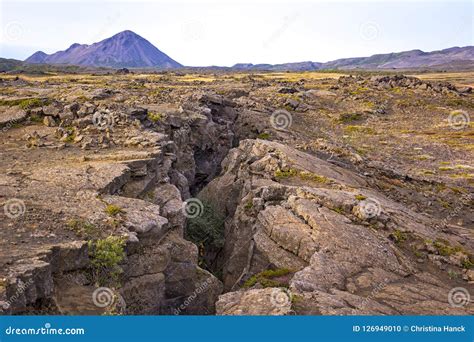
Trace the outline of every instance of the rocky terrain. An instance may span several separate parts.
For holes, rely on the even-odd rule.
[[[471,297],[474,293],[473,126],[471,121],[473,107],[472,73],[454,74],[450,83],[434,74],[430,81],[396,74],[348,75],[327,73],[209,74],[127,74],[123,72],[112,75],[1,76],[0,85],[0,149],[1,157],[0,204],[0,309],[3,314],[169,314],[267,315],[436,314],[447,315],[474,314]]]

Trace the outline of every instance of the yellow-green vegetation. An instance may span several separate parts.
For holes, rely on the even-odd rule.
[[[473,256],[469,256],[463,260],[462,263],[462,267],[466,269],[470,269],[474,267],[474,258]]]
[[[296,304],[303,303],[304,301],[304,297],[303,297],[299,295],[294,294],[291,296],[291,300],[292,304]]]
[[[427,175],[435,175],[435,172],[431,170],[421,169],[420,172],[420,174]]]
[[[108,204],[105,209],[105,212],[110,216],[116,216],[119,214],[124,212],[123,209],[118,206],[112,204]]]
[[[363,94],[365,92],[369,91],[370,89],[366,87],[358,87],[358,88],[350,92],[351,95],[356,95]]]
[[[360,113],[344,113],[340,115],[338,119],[338,122],[343,123],[355,121],[362,119],[363,115]]]
[[[425,154],[424,155],[420,155],[415,157],[415,159],[420,160],[420,161],[433,159],[433,157],[429,155]]]
[[[450,187],[450,190],[455,193],[458,194],[464,194],[468,192],[466,189],[458,187]]]
[[[359,201],[362,201],[366,199],[367,197],[363,195],[359,194],[357,195],[355,195],[355,199]]]
[[[78,96],[75,100],[78,102],[82,103],[90,101],[91,99],[85,96],[85,95],[82,95]]]
[[[80,236],[86,238],[90,239],[92,238],[96,238],[99,236],[100,232],[97,226],[89,222],[77,219],[72,219],[67,222],[67,227],[71,230],[73,231]]]
[[[37,98],[33,98],[31,99],[26,99],[22,101],[19,103],[19,107],[23,109],[30,109],[43,106],[46,103],[42,100]]]
[[[458,169],[463,170],[473,169],[473,167],[469,165],[457,164],[453,166],[454,169]]]
[[[31,115],[30,117],[30,121],[33,122],[38,123],[42,123],[43,119],[41,116],[37,115]]]
[[[345,133],[349,134],[350,133],[360,133],[371,134],[375,134],[375,130],[373,128],[364,126],[356,125],[349,125],[345,127],[344,128]]]
[[[474,256],[466,251],[462,246],[453,246],[446,240],[439,238],[434,241],[429,240],[425,240],[425,244],[433,246],[439,255],[443,256],[448,257],[457,253],[461,253],[465,256],[461,263],[461,267],[466,269],[470,269],[474,267]]]
[[[449,244],[449,242],[443,239],[437,239],[432,243],[433,247],[437,250],[438,254],[444,256],[449,256],[459,252],[463,252],[463,251],[462,247],[458,246],[454,246],[454,247]]]
[[[148,112],[147,116],[149,120],[155,123],[156,123],[162,120],[163,117],[162,114],[153,112]]]
[[[364,104],[367,108],[371,109],[375,107],[375,103],[371,101],[368,101],[364,102]]]
[[[38,98],[28,98],[24,99],[1,99],[0,102],[0,106],[18,106],[22,109],[26,109],[25,110],[43,106],[49,104],[49,101]]]
[[[296,176],[298,173],[299,172],[295,169],[283,170],[279,169],[274,172],[274,175],[277,180]]]
[[[455,169],[453,167],[445,166],[441,166],[443,167],[439,167],[437,168],[441,171],[450,171]]]
[[[306,171],[302,171],[298,173],[299,178],[303,180],[307,180],[318,183],[322,183],[324,184],[329,183],[329,179],[325,177],[311,172]]]
[[[280,280],[274,279],[280,277],[287,275],[293,271],[285,268],[280,269],[270,270],[266,270],[254,275],[247,280],[242,286],[247,288],[251,287],[258,283],[264,287],[288,287],[287,283]]]
[[[450,208],[451,206],[452,205],[448,202],[440,198],[437,198],[436,200],[439,204],[445,208]]]
[[[343,213],[344,215],[344,209],[341,207],[332,207],[334,208],[329,208],[332,210],[337,213],[342,215]]]
[[[270,138],[270,134],[265,132],[261,133],[257,136],[258,139],[267,140]]]
[[[249,210],[253,208],[253,204],[252,200],[250,200],[245,204],[244,208],[247,210]]]
[[[451,178],[458,179],[466,179],[471,180],[469,179],[474,179],[474,173],[457,173],[459,174],[454,174],[450,176]]]
[[[451,107],[460,108],[467,108],[474,109],[474,102],[468,99],[458,98],[450,98],[452,99],[447,99],[445,103],[449,106]]]
[[[305,180],[324,184],[329,183],[329,179],[323,176],[307,171],[301,171],[291,168],[287,170],[283,170],[279,169],[274,172],[274,176],[277,180],[286,179],[292,177],[297,177],[301,179],[301,180]]]
[[[89,254],[94,278],[100,285],[111,281],[116,281],[122,270],[119,265],[125,257],[124,249],[126,241],[125,237],[115,236],[109,236],[106,238],[93,241],[89,241]]]
[[[390,236],[396,244],[402,243],[402,242],[406,241],[408,237],[407,233],[403,232],[399,230],[395,230],[394,232],[390,234]]]
[[[71,126],[65,128],[67,136],[63,139],[63,141],[69,143],[73,143],[76,137],[76,128]]]
[[[455,279],[459,277],[459,274],[456,272],[452,270],[449,270],[448,273],[449,278],[451,279]]]

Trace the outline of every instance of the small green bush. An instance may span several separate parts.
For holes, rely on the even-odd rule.
[[[72,219],[67,222],[67,227],[73,231],[77,234],[82,237],[89,238],[97,238],[99,235],[99,231],[98,227],[93,224],[89,222],[77,219]]]
[[[118,206],[112,204],[108,204],[105,209],[105,212],[110,216],[116,216],[119,214],[124,212],[123,209]]]
[[[254,201],[250,200],[245,204],[244,208],[247,210],[249,210],[253,208],[253,202]]]
[[[270,134],[265,132],[261,133],[256,137],[259,139],[266,140],[270,139]]]
[[[406,233],[399,230],[395,230],[390,236],[396,244],[402,243],[402,242],[406,241],[408,237]]]
[[[200,216],[191,218],[188,219],[185,235],[187,239],[195,243],[196,245],[205,247],[204,249],[214,248],[218,249],[223,247],[225,241],[224,230],[224,224],[225,218],[217,212],[211,204],[203,201],[203,208]]]
[[[150,112],[148,112],[147,116],[149,120],[155,123],[161,121],[162,119],[162,115],[158,113]]]
[[[463,251],[461,247],[457,246],[454,247],[449,244],[450,243],[445,240],[441,239],[437,239],[437,240],[433,242],[433,246],[435,247],[439,254],[440,255],[445,256],[449,256],[454,254],[458,252],[462,252]]]
[[[299,174],[300,179],[312,181],[317,183],[321,183],[325,184],[329,182],[328,178],[318,175],[314,173],[305,171],[300,171]]]
[[[288,287],[288,285],[280,281],[272,279],[284,276],[292,272],[291,270],[284,268],[279,269],[271,270],[266,270],[252,276],[244,283],[243,287],[247,288],[253,286],[258,283],[264,287]]]
[[[109,236],[106,238],[93,241],[89,241],[89,255],[91,262],[94,280],[100,284],[103,284],[112,282],[116,282],[122,270],[119,264],[125,257],[124,246],[125,248],[125,238],[117,236]]]
[[[296,169],[291,169],[283,171],[279,169],[274,172],[275,179],[281,179],[288,178],[294,176],[296,176],[298,172],[297,171]]]

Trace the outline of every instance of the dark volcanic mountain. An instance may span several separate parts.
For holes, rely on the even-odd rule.
[[[126,30],[111,37],[90,45],[76,43],[70,46],[67,50],[61,51],[48,55],[41,51],[35,53],[24,61],[27,63],[38,64],[38,63],[57,64],[67,64],[84,66],[103,67],[121,68],[126,67],[135,67],[178,68],[183,66],[175,61],[155,47],[155,46],[145,39],[131,31]]]

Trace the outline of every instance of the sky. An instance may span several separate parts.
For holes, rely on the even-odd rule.
[[[374,0],[370,1],[266,0],[242,0],[238,1],[214,0],[188,0],[90,1],[0,0],[0,57],[7,58],[24,59],[38,50],[51,53],[68,48],[72,43],[90,44],[109,37],[123,30],[131,30],[148,40],[159,49],[180,63],[189,66],[230,66],[236,63],[280,63],[306,61],[324,62],[340,58],[367,56],[378,53],[396,52],[417,49],[428,51],[438,50],[454,46],[474,45],[474,1],[405,0],[399,1]]]

